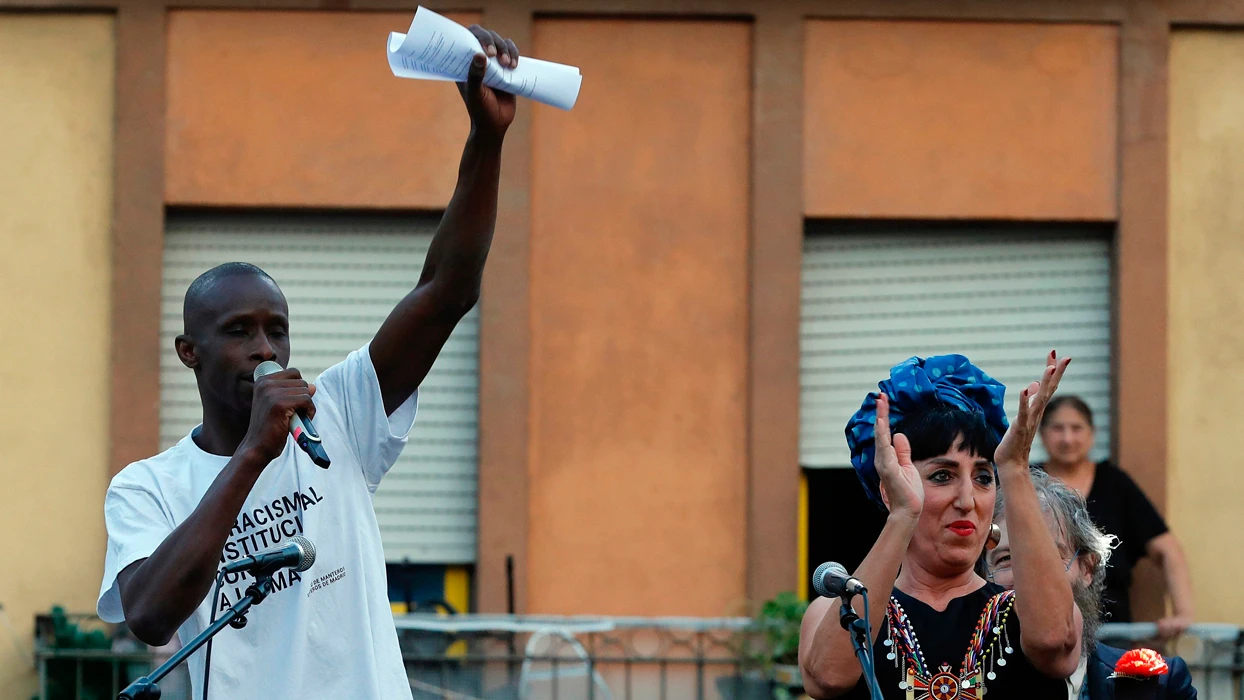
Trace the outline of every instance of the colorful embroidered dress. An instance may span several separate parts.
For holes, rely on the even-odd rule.
[[[1067,696],[1065,681],[1044,676],[1029,663],[1021,651],[1019,621],[1014,611],[1014,594],[991,583],[974,592],[952,600],[941,613],[895,588],[889,604],[887,618],[881,628],[874,647],[878,677],[884,697],[890,700],[1001,700],[1039,698],[1059,700]],[[867,699],[867,692],[862,683],[845,697]]]

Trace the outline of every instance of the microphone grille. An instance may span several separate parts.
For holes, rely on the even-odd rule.
[[[269,360],[261,363],[255,368],[254,375],[254,379],[257,380],[262,377],[278,372],[282,371],[283,369],[279,364],[274,361]]]
[[[301,554],[299,561],[294,569],[299,572],[305,571],[311,567],[314,563],[316,558],[316,551],[312,542],[304,537],[296,536],[289,540],[299,546]]]
[[[831,574],[843,577],[847,577],[848,573],[842,565],[836,562],[824,562],[816,568],[813,577],[813,586],[815,591],[819,596],[832,598],[836,597],[840,594],[829,586],[826,581],[826,576]]]

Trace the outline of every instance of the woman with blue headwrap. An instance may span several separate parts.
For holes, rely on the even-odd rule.
[[[854,575],[873,593],[866,611],[859,595],[851,603],[856,613],[873,621],[876,674],[884,697],[908,700],[978,700],[988,692],[991,699],[1067,697],[1064,680],[1075,671],[1080,654],[1082,624],[1059,552],[1051,536],[1029,474],[1028,455],[1042,415],[1070,361],[1051,352],[1041,379],[1022,389],[1017,420],[1008,427],[1003,405],[1004,387],[959,355],[911,359],[895,367],[849,422],[846,433],[853,464],[869,496],[890,513],[881,534]],[[807,691],[813,698],[868,698],[848,635],[839,624],[839,601],[820,597],[809,605],[801,631],[799,659]],[[989,536],[999,479],[1007,497],[1015,591],[1008,591],[979,577],[976,568]]]

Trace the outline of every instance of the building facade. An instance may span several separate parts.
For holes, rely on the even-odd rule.
[[[585,85],[571,113],[523,102],[507,140],[496,236],[479,310],[459,330],[426,386],[411,454],[377,495],[397,604],[442,598],[459,608],[536,613],[720,616],[805,581],[809,512],[834,509],[832,497],[800,498],[803,471],[842,469],[841,432],[850,408],[884,368],[912,354],[960,350],[1009,383],[1033,375],[1050,343],[1075,357],[1067,387],[1088,397],[1102,418],[1101,450],[1131,472],[1167,516],[1189,553],[1202,619],[1244,623],[1244,603],[1230,593],[1244,558],[1230,538],[1244,482],[1231,437],[1244,412],[1232,399],[1244,383],[1235,314],[1243,305],[1244,201],[1235,195],[1244,179],[1244,1],[875,0],[445,1],[432,8],[512,37],[527,55],[580,66]],[[0,606],[24,640],[34,615],[56,605],[92,610],[105,546],[101,501],[110,475],[175,440],[196,421],[193,383],[172,354],[181,292],[199,270],[238,257],[266,265],[292,300],[294,361],[312,374],[363,342],[417,275],[423,247],[452,192],[467,117],[452,86],[393,79],[381,51],[387,32],[406,30],[417,4],[387,0],[206,0],[187,10],[161,0],[0,0],[0,288],[5,332],[0,333],[0,459],[6,478],[0,505],[6,556],[31,565],[0,568]],[[0,653],[0,688],[34,684],[21,651]],[[1152,574],[1140,577],[1141,610],[1153,615],[1161,590]]]

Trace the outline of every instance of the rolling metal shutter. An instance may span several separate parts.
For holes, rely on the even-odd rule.
[[[1109,236],[1099,231],[963,226],[956,230],[919,230],[915,225],[863,232],[811,224],[804,243],[801,324],[801,461],[804,467],[838,468],[851,466],[843,432],[847,421],[892,366],[914,355],[962,354],[1007,386],[1008,417],[1016,414],[1019,387],[1040,377],[1048,349],[1074,358],[1058,393],[1081,395],[1094,411],[1098,434],[1093,457],[1104,460],[1110,450],[1111,388],[1111,257]],[[1038,439],[1031,458],[1038,462],[1046,457]]]
[[[183,294],[196,276],[217,264],[230,261],[253,262],[273,276],[288,298],[291,317],[292,364],[311,379],[368,342],[397,302],[416,285],[437,221],[428,217],[261,214],[250,213],[237,215],[201,214],[169,216],[165,241],[161,333],[161,448],[173,445],[201,421],[201,408],[193,373],[182,365],[174,352],[174,339],[182,330]],[[479,311],[473,310],[453,333],[420,390],[418,416],[406,450],[379,487],[374,501],[388,561],[451,564],[474,562],[476,552]]]

